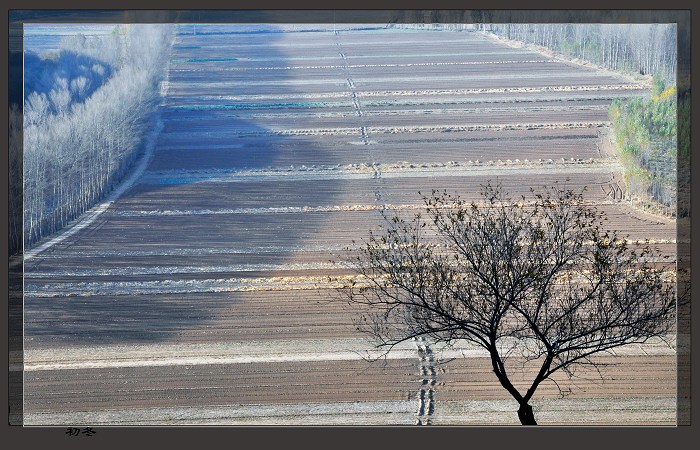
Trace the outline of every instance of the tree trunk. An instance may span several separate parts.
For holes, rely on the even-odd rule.
[[[520,420],[522,425],[537,425],[537,422],[535,421],[534,414],[532,408],[529,404],[525,403],[521,403],[518,412],[518,416]]]

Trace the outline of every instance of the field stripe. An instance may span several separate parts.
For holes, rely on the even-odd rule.
[[[610,121],[593,121],[571,122],[511,123],[461,125],[453,124],[438,124],[426,126],[421,125],[371,126],[365,127],[365,134],[388,134],[407,133],[411,134],[428,132],[433,133],[443,133],[488,131],[493,132],[516,131],[553,130],[592,129],[610,126]],[[360,136],[363,134],[355,127],[296,128],[277,128],[269,127],[262,131],[244,125],[239,128],[217,133],[217,139],[224,139],[246,137],[291,136]],[[167,133],[167,139],[171,140],[211,138],[211,131],[180,131]],[[215,109],[219,109],[219,105],[210,105]],[[197,105],[186,107],[191,109]]]
[[[637,94],[649,88],[643,84],[602,84],[598,85],[523,87],[493,88],[476,88],[430,89],[378,90],[361,90],[357,93],[364,99],[368,97],[388,97],[394,100],[409,97],[434,96],[444,96],[452,98],[459,96],[473,96],[489,94],[517,94],[550,93],[564,94],[583,93],[595,93],[599,91],[618,91],[626,97]],[[242,101],[247,102],[255,100],[271,100],[275,101],[306,98],[351,98],[351,92],[328,92],[308,93],[300,92],[298,93],[250,94],[203,96],[186,97],[195,99],[204,98],[229,101]],[[193,84],[177,81],[170,81],[170,86],[188,86]],[[171,101],[176,101],[179,97],[173,95],[171,87]],[[345,81],[339,77],[339,85],[345,86]],[[557,100],[568,99],[569,97],[558,97]],[[606,93],[606,99],[611,93]]]
[[[401,343],[388,352],[374,348],[366,339],[302,339],[295,341],[259,341],[195,344],[158,344],[76,347],[24,350],[24,371],[64,370],[137,367],[182,366],[204,365],[328,361],[352,361],[382,358],[391,359],[416,359],[416,349],[411,342]],[[464,341],[459,341],[450,346],[430,344],[431,363],[457,358],[488,358],[488,353],[480,347]],[[645,344],[629,344],[609,353],[618,356],[674,356],[676,351],[658,339]]]
[[[515,174],[520,175],[550,175],[554,173],[571,174],[585,173],[590,174],[602,174],[622,171],[622,165],[616,160],[569,161],[534,161],[525,163],[499,160],[482,162],[414,163],[403,166],[385,164],[365,165],[357,165],[353,167],[341,167],[333,166],[309,168],[296,168],[265,170],[224,170],[194,171],[180,170],[147,172],[140,182],[146,184],[185,184],[207,182],[223,182],[227,183],[253,181],[276,182],[280,181],[331,180],[346,180],[382,178],[451,177],[472,177],[495,176],[504,177]]]
[[[24,354],[25,371],[135,367],[174,366],[187,366],[217,364],[234,364],[325,361],[351,361],[381,357],[385,352],[373,349],[366,339],[302,339],[295,341],[255,341],[196,344],[150,344],[131,346],[70,347],[64,348],[26,350]],[[415,359],[415,350],[407,344],[399,346],[385,356],[389,359]]]
[[[252,423],[256,425],[342,425],[413,424],[415,404],[413,401],[369,401],[318,403],[305,403],[270,405],[236,405],[193,407],[133,408],[127,410],[86,411],[63,413],[30,413],[24,415],[25,425],[124,425],[128,424],[145,425],[195,425],[199,424],[214,425],[243,425]]]
[[[392,64],[351,64],[346,67],[350,69],[375,68],[393,68],[416,67],[430,67],[492,65],[523,64],[546,64],[548,63],[561,64],[560,61],[553,59],[535,59],[531,60],[510,60],[488,61],[439,62],[414,63]],[[206,68],[208,72],[231,71],[241,72],[252,71],[302,70],[335,69],[342,69],[346,66],[329,64],[331,65],[280,66],[237,67],[213,67],[209,64]],[[188,67],[187,72],[197,72],[199,69]],[[235,61],[221,61],[230,63]],[[172,70],[177,71],[177,67]]]
[[[536,419],[540,425],[591,425],[642,424],[674,426],[676,422],[676,409],[677,401],[675,397],[619,398],[579,398],[545,399],[536,396],[531,401]],[[516,412],[519,405],[513,400],[489,400],[455,401],[440,401],[436,414],[432,419],[432,423],[438,425],[456,424],[469,425],[519,425]]]
[[[290,79],[274,80],[263,80],[255,81],[249,80],[215,82],[199,82],[195,85],[197,89],[216,88],[238,88],[242,86],[295,86],[320,85],[345,86],[344,80],[337,78]],[[470,76],[469,81],[480,80],[509,79],[534,79],[553,78],[560,80],[567,78],[600,78],[600,74],[592,72],[591,73],[572,72],[568,73],[544,74],[502,74],[478,75]],[[376,83],[392,83],[415,82],[415,77],[373,77],[361,76],[354,80],[359,83],[371,84]],[[464,81],[464,76],[448,75],[440,74],[431,77],[431,82],[436,83],[444,81]],[[189,82],[180,81],[173,84],[178,90],[185,86],[194,86]],[[338,55],[331,58],[338,58]],[[212,98],[219,98],[218,95]]]
[[[128,410],[108,410],[61,413],[29,413],[24,415],[25,425],[124,425],[128,424],[145,425],[247,425],[311,425],[412,424],[415,420],[415,402],[411,400],[399,401],[372,401],[313,403],[299,403],[291,405],[215,405],[203,407],[132,408]],[[575,425],[648,423],[669,426],[675,426],[677,400],[673,397],[650,397],[646,398],[619,398],[533,399],[536,418],[540,424],[571,424]],[[431,419],[433,424],[446,425],[507,425],[518,426],[516,401],[507,400],[475,400],[471,401],[442,401]]]
[[[230,277],[199,279],[163,279],[147,281],[140,280],[43,283],[26,283],[24,287],[24,296],[30,298],[87,297],[112,296],[121,296],[171,294],[271,291],[312,290],[346,288],[352,280],[359,286],[367,283],[360,275],[325,276],[309,276],[283,276],[247,278],[243,277]],[[663,282],[676,282],[675,268],[662,271]],[[650,258],[650,262],[665,262],[665,258]],[[584,283],[588,280],[578,271],[572,271],[575,275],[580,276]]]

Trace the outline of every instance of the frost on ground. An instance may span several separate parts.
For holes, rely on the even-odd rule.
[[[376,348],[367,338],[321,339],[302,338],[294,340],[244,341],[174,344],[102,345],[98,347],[72,347],[45,349],[25,349],[22,369],[29,371],[118,367],[174,366],[187,366],[217,364],[248,364],[252,363],[368,360],[401,359],[415,359],[415,347],[411,341],[402,343],[389,350]],[[489,354],[482,348],[470,342],[459,340],[448,346],[444,344],[429,344],[435,366],[454,359],[469,358],[488,358]],[[663,340],[658,338],[643,344],[630,345],[610,352],[614,356],[672,356],[676,354],[673,347],[675,339],[671,337]]]
[[[414,423],[415,401],[355,401],[351,402],[317,403],[238,405],[170,408],[135,408],[127,410],[88,411],[71,413],[34,413],[25,416],[25,425],[114,425],[203,425],[344,425],[406,425]]]
[[[622,398],[547,399],[531,400],[539,425],[623,425],[632,423],[639,424],[674,426],[676,421],[676,399],[672,397]],[[519,425],[516,413],[518,406],[514,400],[495,400],[453,401],[446,399],[439,402],[440,407],[433,419],[433,425]]]
[[[189,279],[146,281],[116,281],[92,282],[42,283],[43,284],[25,283],[24,291],[25,296],[37,298],[106,295],[127,296],[143,294],[173,294],[219,292],[237,292],[283,290],[316,290],[321,285],[326,288],[343,287],[348,282],[342,277],[336,277],[330,281],[328,276],[313,276],[291,277],[226,278],[206,279]]]
[[[634,95],[630,91],[642,91],[648,88],[643,84],[632,84],[561,86],[551,86],[488,88],[457,89],[453,88],[437,89],[429,89],[379,90],[375,91],[361,90],[361,97],[384,97],[395,98],[429,96],[437,97],[432,101],[442,102],[461,95],[478,97],[481,101],[483,95],[506,94],[531,94],[556,93],[564,96],[556,98],[563,100],[569,99],[568,95],[575,94],[604,92],[604,94],[597,94],[592,98],[597,98],[601,95],[608,96],[615,92],[619,92],[626,96]],[[218,100],[246,102],[267,100],[314,99],[329,99],[350,98],[352,93],[341,91],[337,92],[291,93],[259,94],[247,94],[204,96],[192,96],[191,100],[202,100],[207,101]],[[178,86],[177,82],[170,81],[169,87],[174,90]],[[516,103],[521,100],[516,97],[507,99]],[[214,88],[221,88],[218,84],[210,86]],[[344,85],[346,81],[341,81],[340,86]],[[238,82],[230,86],[238,86]],[[272,83],[274,87],[278,83]],[[449,99],[440,98],[444,96]]]
[[[186,274],[209,273],[236,272],[283,271],[325,270],[338,268],[337,264],[319,262],[311,263],[265,264],[232,264],[228,265],[166,266],[151,265],[113,268],[89,268],[61,269],[44,272],[40,270],[33,270],[24,275],[28,278],[60,278],[69,276],[74,277],[119,276],[128,276],[162,274]]]
[[[225,247],[166,247],[139,249],[118,249],[114,248],[104,249],[82,249],[76,252],[81,257],[131,258],[136,257],[161,256],[191,256],[214,255],[251,255],[275,253],[293,253],[302,252],[335,253],[343,251],[347,246],[292,245],[284,246],[267,245],[263,246],[253,246],[249,245],[243,246],[232,245]],[[62,258],[61,255],[45,254],[41,258],[52,259]],[[35,274],[34,270],[30,274]]]
[[[335,361],[351,361],[377,359],[412,359],[415,355],[415,350],[409,343],[398,346],[390,352],[374,348],[370,342],[362,338],[336,339],[310,339],[306,338],[292,341],[259,341],[225,342],[198,344],[155,344],[98,346],[99,352],[79,347],[44,349],[29,349],[24,352],[24,371],[98,368],[106,367],[188,366],[216,364],[240,364],[284,362]]]
[[[415,401],[366,401],[323,403],[298,403],[286,405],[238,405],[167,408],[133,408],[126,410],[85,411],[69,413],[30,413],[25,416],[25,425],[250,425],[409,425],[415,424]],[[636,422],[651,425],[674,426],[676,422],[676,399],[671,397],[652,397],[643,399],[609,398],[546,400],[532,402],[539,421],[542,425],[607,425],[618,426]],[[516,414],[517,404],[510,400],[480,401],[458,401],[442,400],[431,420],[434,425],[491,425],[520,426]]]

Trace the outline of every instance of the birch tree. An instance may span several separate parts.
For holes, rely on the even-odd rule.
[[[24,245],[28,247],[59,229],[103,198],[124,176],[139,151],[142,140],[153,118],[159,96],[159,84],[168,55],[172,35],[167,27],[155,25],[132,25],[127,28],[119,27],[102,42],[105,53],[118,65],[108,72],[113,74],[86,99],[90,80],[82,74],[72,79],[57,77],[49,93],[28,93],[24,107]],[[92,38],[70,40],[71,51],[79,51],[82,44],[86,53],[99,53],[99,42]],[[104,72],[102,64],[95,64],[89,70],[99,75]]]

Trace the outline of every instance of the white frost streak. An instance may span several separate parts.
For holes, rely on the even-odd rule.
[[[373,348],[365,339],[301,339],[293,341],[255,341],[199,344],[150,344],[126,346],[70,347],[64,348],[24,350],[24,371],[112,368],[171,366],[191,366],[217,364],[277,363],[290,362],[333,361],[352,361],[372,358],[403,359],[415,359],[415,350],[410,342],[402,343],[387,353]],[[488,358],[488,352],[474,344],[464,341],[459,341],[449,348],[439,345],[431,346],[437,362],[457,358]],[[673,356],[676,352],[660,340],[643,344],[631,344],[618,349],[613,353],[618,356]]]
[[[283,181],[372,179],[377,177],[378,170],[383,178],[448,177],[505,176],[514,173],[532,175],[550,175],[556,172],[569,174],[582,173],[608,173],[612,171],[620,171],[622,167],[617,159],[609,159],[567,160],[510,161],[512,160],[454,162],[442,163],[433,162],[417,163],[377,164],[373,166],[365,164],[344,166],[321,166],[311,167],[246,170],[201,170],[197,171],[177,170],[148,172],[141,181],[147,183],[238,182],[264,181],[269,182]],[[118,214],[128,215],[130,212],[123,211]]]
[[[256,404],[192,407],[131,408],[127,410],[109,410],[60,413],[24,413],[25,425],[112,425],[116,424],[155,425],[244,425],[248,424],[261,425],[357,425],[408,424],[412,423],[411,413],[414,405],[414,401],[381,401],[314,403],[299,403],[283,405]]]
[[[62,362],[25,364],[24,371],[51,370],[84,369],[164,366],[188,366],[222,364],[267,363],[326,361],[341,361],[362,360],[361,356],[352,352],[338,352],[336,353],[314,353],[286,355],[252,356],[219,356],[180,358],[161,358],[134,360],[125,359],[117,360],[107,360],[76,362]],[[415,355],[406,351],[406,355],[391,355],[388,359],[407,359]]]
[[[444,62],[413,63],[395,64],[355,64],[349,65],[346,67],[350,69],[371,68],[386,68],[409,67],[427,67],[450,66],[496,65],[517,64],[535,64],[558,63],[559,61],[553,59],[539,60],[514,60],[492,61],[478,61]],[[233,71],[237,72],[244,71],[263,71],[286,70],[302,70],[325,69],[342,69],[346,66],[334,65],[309,65],[305,66],[269,66],[247,67],[234,67],[228,66],[213,68],[207,66],[206,71],[210,72],[217,71]],[[187,72],[198,72],[202,70],[188,68]]]
[[[333,282],[327,281],[327,277],[310,277],[300,278],[277,277],[259,278],[229,278],[181,280],[136,281],[55,283],[49,283],[37,285],[29,283],[25,284],[24,293],[26,297],[41,298],[80,296],[119,296],[169,294],[202,293],[263,291],[296,290],[309,290],[318,289],[321,284],[326,288],[334,288],[343,286],[343,281]]]
[[[183,248],[184,247],[172,248],[134,249],[133,250],[115,249],[82,249],[74,253],[83,257],[116,257],[120,258],[131,257],[178,256],[191,255],[195,256],[210,255],[250,254],[255,255],[273,253],[287,253],[302,252],[306,253],[317,252],[327,253],[332,252],[341,252],[345,250],[347,246],[291,245],[289,246],[270,246],[222,247],[217,248],[205,247]],[[64,256],[58,255],[51,255],[47,254],[42,256],[42,258],[51,259],[60,259]]]
[[[584,122],[519,123],[485,124],[464,125],[448,124],[425,126],[418,125],[404,126],[372,126],[364,127],[364,135],[408,133],[447,133],[489,131],[493,132],[512,131],[557,130],[589,129],[602,128],[610,125],[610,121],[587,121]],[[269,127],[264,130],[242,128],[237,130],[221,131],[215,134],[220,138],[277,136],[358,136],[357,127],[310,128],[306,129],[290,128],[275,128]],[[199,136],[203,138],[208,138],[212,135],[211,131],[194,132],[190,131],[177,131],[168,134],[170,140],[191,139],[195,136]]]
[[[235,88],[243,86],[270,86],[291,85],[295,86],[316,85],[327,85],[346,86],[345,82],[336,78],[314,78],[310,79],[300,78],[291,79],[259,80],[238,80],[234,82],[227,81],[215,82],[198,82],[197,86],[202,89],[215,89],[219,90]],[[534,79],[539,80],[549,78],[555,78],[559,80],[570,78],[578,79],[600,77],[597,72],[572,72],[570,73],[554,73],[550,74],[544,73],[530,74],[524,73],[518,74],[518,79]],[[352,78],[356,82],[369,84],[376,83],[396,83],[415,82],[416,77],[364,77]],[[512,74],[502,74],[492,73],[488,75],[479,76],[475,75],[470,76],[469,80],[491,80],[504,79],[509,80],[513,78]],[[431,81],[435,82],[452,81],[464,81],[464,75],[431,75]],[[170,85],[177,90],[189,87],[189,82],[174,82]],[[191,96],[187,98],[220,99],[224,96]],[[184,73],[188,70],[180,70]]]
[[[80,369],[168,366],[189,366],[219,364],[233,364],[324,361],[350,361],[379,357],[384,353],[371,348],[363,339],[302,339],[294,341],[255,341],[199,344],[154,344],[127,346],[111,346],[26,350],[24,354],[24,371]],[[396,348],[385,356],[389,359],[415,359],[415,350],[405,345]]]
[[[365,211],[381,209],[381,206],[373,205],[337,205],[335,206],[273,207],[245,208],[230,209],[230,208],[211,209],[195,210],[143,210],[121,211],[115,213],[115,215],[125,217],[154,216],[180,216],[203,215],[227,215],[250,214],[268,214],[291,213],[318,212],[351,211]]]
[[[490,94],[522,94],[545,93],[580,93],[584,92],[591,93],[602,91],[642,91],[648,88],[644,84],[639,83],[635,84],[607,85],[557,86],[531,87],[483,88],[461,89],[400,90],[381,90],[375,91],[363,90],[358,92],[363,98],[370,97],[388,97],[395,101],[399,97],[447,96],[451,98],[462,95],[468,96]],[[235,101],[247,101],[270,100],[276,101],[294,99],[316,99],[347,98],[352,96],[347,92],[321,92],[323,93],[265,94],[248,94],[193,97],[201,99]],[[606,92],[605,97],[586,97],[587,100],[603,98],[607,98],[612,92]],[[624,92],[624,96],[634,95],[627,92]],[[570,97],[556,97],[565,100]]]
[[[542,425],[567,424],[572,425],[617,424],[626,425],[642,423],[672,425],[676,424],[676,397],[624,398],[566,398],[547,399],[535,398],[531,401],[538,423]],[[519,425],[516,413],[518,406],[516,401],[507,400],[441,401],[439,410],[432,420],[432,424],[441,425],[453,424],[470,425]]]
[[[216,266],[201,265],[197,266],[156,266],[152,265],[110,268],[84,268],[69,270],[57,270],[48,272],[30,271],[25,272],[25,277],[40,278],[62,277],[71,276],[79,277],[102,276],[127,276],[157,274],[184,274],[207,273],[238,272],[316,270],[335,269],[343,265],[328,263],[297,263],[293,264],[236,264]]]

